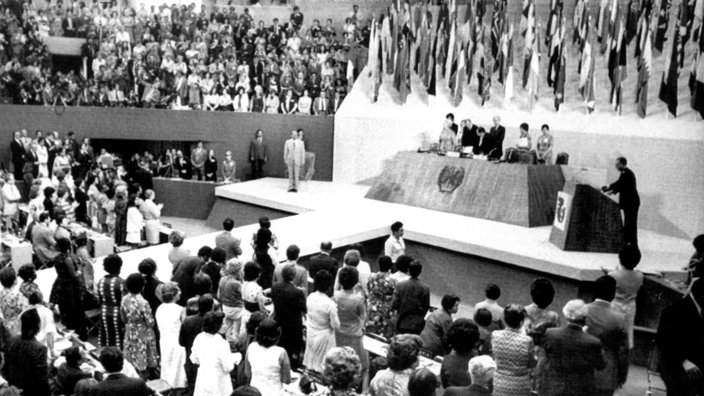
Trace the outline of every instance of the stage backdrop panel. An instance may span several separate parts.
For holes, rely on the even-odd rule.
[[[27,129],[32,137],[35,130],[58,131],[64,136],[69,131],[74,131],[78,138],[87,137],[99,139],[165,141],[204,141],[206,149],[214,149],[218,160],[222,162],[226,150],[231,150],[237,165],[236,177],[242,180],[248,180],[251,172],[248,160],[249,144],[258,128],[263,130],[265,140],[269,147],[269,161],[265,166],[266,176],[286,177],[286,169],[283,159],[284,142],[290,137],[291,130],[301,128],[305,131],[306,149],[316,153],[315,180],[328,181],[332,179],[332,158],[334,117],[252,113],[185,111],[149,109],[84,107],[57,108],[56,113],[51,107],[39,106],[0,105],[0,157],[7,168],[11,162],[9,144],[14,130]]]
[[[215,193],[215,183],[201,181],[163,178],[154,178],[153,183],[156,196],[156,202],[165,204],[162,212],[162,216],[186,218],[199,219],[206,219],[212,208],[216,200]]]

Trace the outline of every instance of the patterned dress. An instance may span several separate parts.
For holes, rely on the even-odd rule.
[[[115,346],[122,349],[122,343],[124,327],[120,315],[120,307],[122,299],[124,280],[117,276],[111,275],[107,275],[98,282],[97,289],[99,301],[101,308],[101,321],[99,343],[101,347],[111,346]]]
[[[394,336],[395,324],[392,319],[395,313],[391,307],[394,291],[394,284],[388,273],[378,272],[371,275],[368,282],[368,309],[367,316],[366,331],[372,333],[384,336],[388,339]]]
[[[520,330],[509,328],[492,332],[492,348],[497,367],[494,377],[494,396],[530,396],[532,384],[531,379],[531,375],[534,357],[533,352],[533,341],[531,337],[524,334]]]
[[[130,293],[122,299],[120,311],[120,316],[125,324],[124,347],[124,355],[125,359],[132,363],[136,370],[143,371],[149,368],[157,367],[159,363],[159,358],[157,350],[157,344],[154,329],[155,322],[148,302],[139,294],[132,294]]]
[[[28,302],[24,295],[23,295],[18,291],[2,287],[0,290],[0,312],[4,320],[5,326],[13,336],[19,336],[21,328],[20,323],[20,315],[28,306]]]

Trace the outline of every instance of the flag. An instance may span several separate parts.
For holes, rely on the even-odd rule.
[[[509,100],[513,97],[514,79],[514,72],[513,63],[514,59],[513,50],[512,40],[513,36],[513,24],[509,28],[508,37],[506,41],[506,59],[502,67],[502,73],[505,77],[503,82],[504,86],[505,96],[504,94],[505,100]]]
[[[559,27],[560,22],[562,18],[562,0],[551,0],[547,26],[546,29],[545,44],[550,52],[551,47],[551,43],[554,36]]]
[[[530,73],[530,67],[532,60],[532,56],[537,46],[536,24],[535,17],[535,8],[532,0],[528,0],[528,8],[527,13],[525,10],[522,18],[526,18],[526,24],[523,32],[524,42],[524,66],[522,84],[524,88],[527,88],[528,80]]]
[[[611,99],[612,106],[620,116],[622,108],[622,83],[627,76],[627,63],[626,65],[627,58],[626,54],[625,33],[626,27],[625,22],[622,18],[618,23],[618,30],[615,49],[612,58],[613,65],[610,64],[611,80],[612,82]]]
[[[562,5],[561,0],[556,0],[557,4],[554,5],[561,8],[556,9],[554,13],[551,10],[551,15],[549,23],[549,27],[546,32],[546,43],[548,46],[548,56],[549,64],[547,76],[547,80],[548,86],[552,87],[559,70],[559,61],[561,56],[560,51],[563,39],[561,31],[563,30],[562,9],[561,10]]]
[[[426,86],[428,95],[436,96],[436,66],[438,62],[437,55],[438,57],[439,48],[444,40],[443,35],[444,24],[441,21],[436,35],[435,36],[433,41],[434,43],[430,51],[430,56],[428,66],[429,67],[428,74],[428,82]]]
[[[556,74],[554,81],[554,102],[555,110],[558,111],[560,106],[564,101],[564,91],[566,76],[566,67],[565,44],[565,21],[563,20],[559,31],[560,39],[560,44],[557,53],[557,61],[555,66]]]
[[[486,51],[484,43],[484,32],[482,28],[481,39],[478,40],[476,51],[479,57],[479,64],[477,72],[478,83],[477,87],[479,96],[480,96],[482,105],[488,100],[491,77],[491,70],[488,66],[489,64],[486,55]]]
[[[535,47],[531,52],[531,56],[529,68],[529,72],[527,86],[529,93],[529,108],[532,112],[534,105],[534,101],[538,101],[539,85],[539,75],[540,53],[538,38],[537,32],[536,31],[534,43]]]
[[[456,26],[455,19],[451,16],[450,22],[452,25],[450,32],[450,36],[447,48],[447,54],[446,61],[444,69],[443,76],[447,78],[448,86],[449,86],[451,79],[452,74],[452,70],[456,65],[457,60],[455,55],[456,39]]]
[[[617,29],[618,29],[617,25],[620,19],[620,6],[618,0],[611,0],[610,7],[608,14],[608,24],[605,25],[605,35],[604,39],[600,41],[601,44],[600,49],[600,53],[603,54],[608,50],[609,50],[615,45],[616,37],[618,33]]]
[[[474,74],[474,55],[477,53],[478,39],[479,34],[483,35],[484,33],[483,29],[479,32],[476,31],[481,28],[481,24],[473,23],[477,21],[468,21],[466,25],[468,28],[470,33],[469,36],[469,40],[465,41],[463,39],[463,43],[466,43],[466,54],[467,58],[465,64],[465,69],[467,76],[466,84],[469,86],[470,83]]]
[[[573,18],[573,44],[577,44],[581,46],[584,40],[586,32],[587,27],[588,13],[587,0],[577,0],[575,7]]]
[[[655,49],[660,52],[662,52],[664,47],[664,43],[666,40],[666,36],[668,28],[671,0],[660,0],[660,7],[657,18],[657,25],[653,44]]]
[[[637,31],[638,26],[639,10],[640,5],[638,0],[629,0],[626,19],[625,24],[625,42],[627,47],[635,36]]]
[[[690,74],[689,85],[691,96],[690,106],[704,118],[704,28],[702,28],[702,19],[704,12],[704,0],[698,0],[694,11],[693,40],[696,44],[692,70]]]
[[[504,30],[502,31],[500,43],[500,50],[498,54],[498,58],[495,61],[495,69],[497,69],[499,73],[498,80],[503,85],[507,74],[508,56],[510,42],[509,31],[509,26],[507,22],[504,26]]]
[[[641,55],[638,66],[638,83],[636,93],[637,114],[642,118],[645,118],[647,111],[648,89],[648,82],[652,73],[652,31],[650,27],[650,20],[648,19],[642,21],[643,25],[641,28],[643,32],[644,40],[642,46]]]
[[[589,35],[587,30],[587,35],[585,39],[580,62],[581,66],[579,84],[579,91],[586,104],[589,113],[593,112],[595,108],[595,92],[594,69],[594,65],[595,49],[593,39]]]
[[[678,57],[680,44],[680,30],[676,28],[672,30],[671,48],[665,62],[665,67],[663,72],[663,76],[659,93],[659,98],[667,104],[668,110],[673,116],[676,116],[678,102],[677,93],[677,84],[679,73]]]
[[[597,42],[604,45],[605,47],[606,43],[605,42],[608,29],[608,16],[609,2],[614,0],[600,0],[599,6],[599,10],[597,18],[596,29]],[[601,51],[602,53],[605,51]]]
[[[640,8],[640,12],[638,22],[638,27],[637,29],[635,46],[634,57],[639,58],[643,47],[644,47],[647,34],[648,30],[651,29],[652,1],[653,0],[646,0],[644,5]],[[651,45],[652,43],[652,31],[651,33]]]
[[[466,56],[464,47],[462,48],[459,54],[458,58],[457,71],[453,77],[454,83],[451,91],[453,100],[453,104],[456,108],[461,103],[463,95],[464,81],[466,76],[465,67],[465,62]]]
[[[500,66],[498,61],[501,51],[501,41],[503,38],[504,26],[506,23],[506,0],[497,0],[495,3],[493,12],[491,34],[491,55],[494,62],[494,72],[496,72]]]

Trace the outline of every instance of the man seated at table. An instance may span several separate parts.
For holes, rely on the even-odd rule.
[[[491,134],[487,133],[483,127],[478,127],[476,132],[477,136],[477,142],[475,146],[473,146],[473,154],[486,156],[490,159],[498,159],[498,152],[496,142],[494,138]]]
[[[461,130],[458,139],[462,147],[473,147],[477,146],[479,140],[477,133],[478,127],[472,123],[471,119],[466,119],[460,122]]]

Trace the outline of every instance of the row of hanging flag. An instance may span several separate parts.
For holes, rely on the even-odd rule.
[[[623,10],[619,0],[600,0],[596,21],[592,21],[589,0],[576,0],[570,33],[563,12],[563,0],[551,0],[544,38],[540,39],[541,25],[537,20],[535,0],[523,0],[519,29],[523,41],[521,85],[527,93],[531,111],[539,96],[541,46],[545,46],[548,59],[547,85],[553,92],[556,112],[565,100],[565,92],[568,34],[572,36],[571,43],[578,47],[577,72],[579,76],[578,90],[588,112],[595,110],[595,60],[598,53],[606,57],[607,71],[611,86],[609,99],[612,109],[621,115],[623,104],[624,81],[627,76],[628,47],[635,39],[634,52],[638,74],[634,99],[639,117],[645,117],[647,113],[648,83],[653,72],[653,52],[665,53],[665,66],[658,96],[667,106],[669,112],[676,117],[678,104],[678,79],[685,65],[685,48],[690,38],[694,44],[689,82],[690,106],[704,117],[704,0],[681,0],[675,13],[672,0],[629,0],[627,9]],[[397,0],[386,14],[372,23],[369,47],[368,69],[374,83],[372,101],[376,101],[384,74],[393,74],[393,85],[403,104],[411,90],[411,73],[416,74],[429,95],[436,95],[437,84],[447,84],[454,106],[459,106],[465,88],[476,77],[478,94],[482,105],[490,100],[492,78],[502,85],[505,101],[514,97],[514,26],[508,15],[508,0],[494,0],[489,35],[485,33],[486,0],[468,0],[463,17],[459,15],[456,0],[445,2],[434,14],[427,0],[411,3]]]

